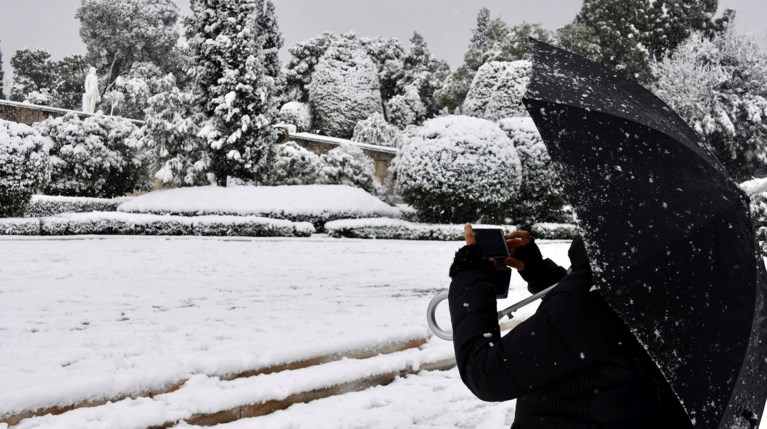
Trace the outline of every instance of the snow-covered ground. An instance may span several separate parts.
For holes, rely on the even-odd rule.
[[[314,238],[262,239],[179,237],[88,237],[70,238],[0,238],[0,299],[4,308],[0,315],[0,332],[5,343],[0,358],[0,415],[37,407],[66,404],[162,388],[196,374],[224,375],[341,350],[355,349],[427,335],[425,309],[432,296],[448,286],[447,270],[459,242],[421,242]],[[486,405],[473,398],[452,371],[406,377],[386,387],[344,396],[360,414],[343,420],[348,427],[375,427],[388,409],[413,414],[401,416],[414,426],[433,427],[430,416],[439,416],[436,426],[451,426],[487,420],[490,427],[504,427],[506,411],[514,404]],[[308,423],[316,413],[332,413],[338,398],[293,408],[266,418]],[[543,253],[566,265],[566,242],[542,242]],[[457,401],[468,412],[451,415],[432,407]],[[520,278],[514,275],[510,301],[527,296]],[[433,338],[428,346],[448,355],[452,344]],[[410,402],[401,396],[413,394]]]

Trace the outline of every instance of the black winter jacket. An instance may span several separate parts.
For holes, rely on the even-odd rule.
[[[490,401],[517,399],[515,420],[511,429],[553,428],[602,428],[606,429],[665,428],[683,429],[692,427],[655,367],[619,318],[592,288],[592,277],[587,263],[574,266],[570,273],[547,259],[533,270],[524,270],[531,292],[536,292],[559,281],[558,285],[543,299],[536,313],[504,336],[500,336],[491,268],[484,261],[466,269],[453,271],[449,299],[456,359],[462,380],[479,399]]]

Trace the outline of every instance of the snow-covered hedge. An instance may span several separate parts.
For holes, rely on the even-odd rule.
[[[521,60],[510,62],[488,62],[481,66],[474,77],[469,91],[464,102],[462,110],[463,114],[491,120],[497,120],[509,117],[529,116],[521,101],[527,89],[532,68],[531,61]]]
[[[365,120],[358,122],[354,129],[352,141],[357,142],[381,146],[394,147],[399,136],[400,132],[394,125],[389,124],[381,113],[376,112]]]
[[[273,153],[273,157],[269,182],[272,185],[302,185],[315,184],[319,181],[320,173],[323,163],[320,157],[314,153],[300,146],[294,142],[289,142],[272,146]]]
[[[50,151],[52,168],[51,179],[46,189],[47,194],[56,195],[98,197],[108,197],[121,196],[134,190],[147,188],[150,184],[146,153],[139,140],[132,138],[137,127],[123,118],[100,115],[95,115],[82,120],[73,112],[62,117],[49,119],[35,124],[38,132],[54,141]]]
[[[0,234],[11,235],[98,235],[102,234],[119,235],[186,235],[209,236],[292,237],[309,237],[314,231],[314,227],[309,222],[293,222],[284,220],[247,216],[202,216],[194,217],[120,213],[116,212],[93,212],[89,213],[70,213],[41,218],[16,218],[0,220]]]
[[[531,235],[540,239],[573,239],[578,233],[576,225],[564,223],[537,223],[531,226],[530,231]]]
[[[118,207],[119,212],[181,215],[185,216],[218,215],[253,216],[312,222],[320,232],[326,222],[337,219],[379,217],[399,217],[400,211],[358,188],[340,185],[306,185],[308,186],[216,187],[195,187],[156,191],[135,198]]]
[[[314,127],[333,137],[346,138],[352,137],[354,128],[358,122],[367,118],[374,112],[382,112],[382,102],[376,66],[356,39],[348,37],[341,37],[333,43],[320,60],[316,67],[309,85],[309,103],[314,116]]]
[[[298,132],[307,132],[312,130],[312,117],[310,109],[307,104],[299,102],[291,101],[282,106],[279,112],[279,116],[280,122],[295,125]]]
[[[322,165],[319,179],[319,183],[329,184],[346,185],[357,187],[362,189],[367,192],[371,193],[375,192],[376,188],[374,180],[375,168],[374,161],[366,155],[358,146],[348,143],[344,143],[324,154],[320,156]]]
[[[0,120],[0,217],[20,216],[24,211],[32,194],[48,180],[49,174],[49,161],[48,148],[51,143],[31,127],[26,125],[8,121]]]
[[[513,204],[510,215],[515,223],[525,226],[538,222],[560,222],[564,220],[562,209],[564,204],[561,181],[555,171],[545,145],[532,119],[528,117],[516,117],[499,120],[499,125],[507,134],[517,150],[522,166],[522,181],[517,200]]]
[[[464,240],[464,225],[454,225],[426,224],[410,222],[399,219],[383,218],[371,218],[367,219],[351,219],[332,221],[324,225],[330,237],[338,237],[376,239],[423,240],[450,241],[459,241]],[[502,226],[509,232],[516,230],[513,226]]]
[[[64,213],[77,213],[97,211],[103,212],[116,211],[118,206],[124,202],[128,201],[131,197],[125,197],[112,199],[80,197],[46,196],[40,195],[33,195],[29,204],[24,214],[25,217],[42,217],[51,216]]]
[[[445,116],[429,120],[419,127],[409,127],[403,134],[401,147],[393,165],[398,182],[398,190],[402,197],[418,211],[419,219],[426,222],[449,223],[461,223],[480,220],[486,222],[502,222],[508,214],[510,204],[516,199],[521,184],[521,164],[517,152],[509,138],[495,122],[464,116]]]

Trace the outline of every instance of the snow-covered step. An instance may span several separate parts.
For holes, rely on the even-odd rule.
[[[426,343],[427,338],[404,338],[400,341],[390,342],[359,347],[307,358],[241,372],[233,374],[219,375],[203,375],[207,377],[215,377],[222,380],[233,380],[286,371],[300,369],[344,359],[363,359],[379,355],[399,352],[405,350],[418,348]],[[171,384],[161,389],[156,389],[134,393],[117,397],[106,398],[97,401],[89,400],[75,401],[69,405],[53,406],[35,410],[28,410],[8,415],[0,415],[0,429],[5,425],[16,425],[23,421],[34,417],[50,415],[58,415],[80,409],[98,407],[108,403],[114,403],[129,399],[151,398],[176,391],[189,380],[185,379]]]
[[[152,397],[130,398],[96,407],[76,409],[60,415],[39,416],[23,420],[14,428],[94,428],[139,429],[169,426],[183,421],[195,425],[208,425],[233,421],[241,418],[265,415],[300,402],[305,402],[388,383],[402,375],[430,369],[447,369],[454,365],[452,344],[435,339],[416,349],[411,349],[359,359],[344,359],[298,369],[289,369],[278,372],[228,380],[202,375],[192,377],[178,390]]]

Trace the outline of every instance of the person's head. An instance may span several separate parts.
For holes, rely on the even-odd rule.
[[[90,67],[89,70],[89,74],[95,75],[97,70],[95,67]]]
[[[571,266],[573,270],[576,270],[585,268],[589,268],[588,256],[586,252],[585,244],[582,237],[579,235],[574,238],[568,251],[568,255],[571,262]]]

